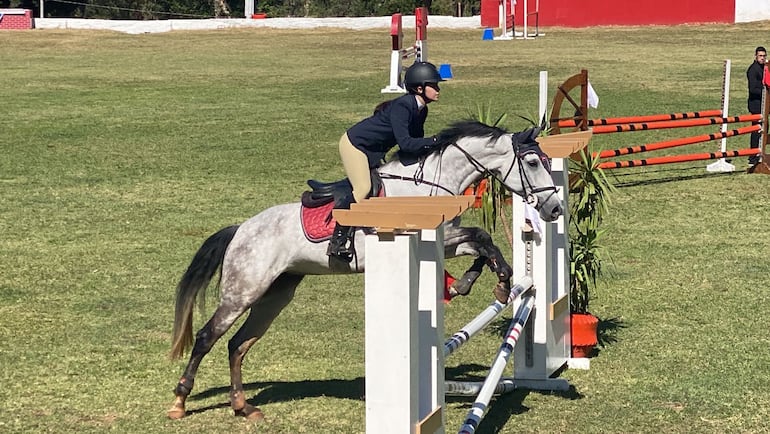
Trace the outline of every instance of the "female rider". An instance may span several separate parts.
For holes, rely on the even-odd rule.
[[[352,202],[360,202],[369,195],[371,188],[370,170],[380,166],[385,155],[392,148],[398,144],[400,151],[419,156],[432,152],[436,147],[436,137],[424,138],[424,125],[428,112],[428,104],[438,100],[440,91],[438,83],[444,81],[433,64],[426,62],[416,62],[405,71],[404,84],[408,93],[395,99],[384,102],[376,107],[373,115],[357,123],[344,133],[339,142],[339,151],[346,174],[352,185],[353,197],[342,203],[337,203],[336,208],[349,209]],[[350,263],[353,255],[352,236],[355,229],[337,223],[327,251],[328,255]]]

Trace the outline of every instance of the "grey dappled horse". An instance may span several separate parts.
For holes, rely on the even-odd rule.
[[[231,382],[230,402],[235,414],[256,420],[263,418],[261,410],[246,402],[243,389],[241,367],[244,356],[265,333],[273,321],[294,297],[296,288],[306,275],[363,272],[364,238],[359,230],[355,239],[357,258],[350,264],[330,269],[330,259],[326,254],[327,242],[311,243],[305,238],[300,222],[300,202],[272,206],[239,225],[224,228],[207,239],[196,254],[177,287],[175,316],[171,357],[179,358],[192,346],[192,351],[186,368],[175,389],[176,400],[167,415],[174,419],[186,415],[185,402],[191,391],[200,362],[218,340],[240,316],[250,309],[248,317],[228,343]],[[404,166],[398,158],[378,168],[387,196],[427,196],[456,195],[487,174],[493,174],[511,191],[524,198],[537,209],[544,220],[553,221],[561,215],[562,207],[549,172],[548,161],[534,139],[539,130],[533,129],[514,134],[476,122],[466,121],[456,123],[438,135],[439,149],[413,165]],[[460,227],[458,218],[445,224],[445,258],[471,254],[477,259],[464,277],[458,280],[452,291],[466,294],[486,262],[509,291],[512,271],[488,233],[479,228]],[[196,334],[193,347],[192,320],[195,301],[220,268],[220,303],[212,317]]]

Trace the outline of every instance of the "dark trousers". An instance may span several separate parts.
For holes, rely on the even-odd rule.
[[[761,114],[761,100],[748,100],[748,107],[750,114]],[[757,131],[750,134],[750,148],[759,148],[760,146],[761,135],[762,135],[761,131]],[[752,164],[758,162],[758,156],[751,156],[749,159]],[[752,122],[752,125],[756,125],[760,124],[760,122]]]

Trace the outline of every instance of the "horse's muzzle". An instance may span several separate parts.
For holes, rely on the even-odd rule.
[[[541,216],[547,221],[553,221],[559,218],[563,213],[563,209],[560,203],[555,206],[549,208],[551,209],[541,209]]]

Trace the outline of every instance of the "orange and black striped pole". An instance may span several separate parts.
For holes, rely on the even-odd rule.
[[[602,169],[612,169],[634,167],[693,161],[736,157],[754,155],[761,153],[761,149],[754,148],[752,149],[744,149],[733,151],[693,154],[657,157],[639,160],[633,160],[614,162],[607,162],[601,163],[597,166]]]
[[[593,154],[593,157],[606,158],[636,153],[647,152],[662,149],[669,148],[703,142],[711,141],[734,136],[752,133],[761,129],[761,125],[753,125],[723,132],[702,135],[659,142],[643,145],[612,150],[606,150]]]
[[[587,124],[589,127],[601,125],[613,125],[629,123],[650,122],[674,120],[700,118],[715,117],[722,116],[722,111],[717,109],[694,112],[684,112],[665,114],[645,115],[594,119],[588,120]],[[557,123],[560,128],[573,128],[577,126],[577,121],[570,119],[565,120],[561,120]]]
[[[726,117],[714,117],[651,122],[645,123],[633,123],[614,125],[604,125],[593,127],[592,132],[597,134],[636,131],[688,127],[697,126],[716,125],[728,123],[732,123],[758,121],[761,119],[761,114],[749,114],[745,115]]]

